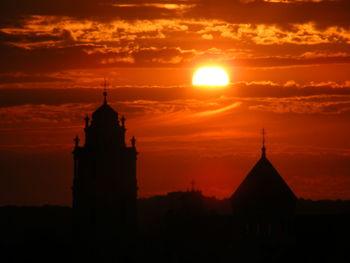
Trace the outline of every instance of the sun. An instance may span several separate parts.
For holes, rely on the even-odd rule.
[[[193,73],[192,84],[195,86],[226,86],[230,83],[229,77],[227,73],[223,68],[218,66],[212,67],[207,66],[209,67],[202,67],[196,70],[194,74]]]

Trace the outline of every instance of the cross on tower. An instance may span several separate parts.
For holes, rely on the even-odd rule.
[[[262,132],[262,144],[264,148],[265,146],[265,130],[263,127]]]
[[[104,80],[104,81],[102,85],[103,85],[104,90],[103,94],[104,98],[104,104],[107,104],[107,89],[108,83],[105,77]]]
[[[265,130],[263,127],[262,132],[262,156],[265,157],[266,155],[265,140]]]

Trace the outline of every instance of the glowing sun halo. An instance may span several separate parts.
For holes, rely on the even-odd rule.
[[[225,86],[229,84],[229,77],[226,71],[221,67],[202,67],[198,69],[197,69],[194,74],[192,80],[192,84],[195,86]]]

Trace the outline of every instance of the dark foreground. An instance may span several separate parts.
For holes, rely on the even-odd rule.
[[[108,248],[112,253],[112,258],[97,259],[76,255],[76,249],[77,245],[72,242],[71,208],[54,206],[34,207],[19,207],[9,206],[0,208],[0,262],[43,262],[47,263],[62,262],[166,262],[285,262],[350,262],[350,201],[314,201],[299,200],[298,207],[298,213],[295,219],[295,231],[288,240],[271,237],[261,234],[242,237],[237,237],[233,230],[233,219],[231,215],[225,212],[225,205],[217,202],[218,209],[204,213],[176,213],[172,211],[156,215],[149,200],[141,200],[140,224],[138,233],[130,240],[113,244]],[[91,255],[91,249],[86,249],[86,255]]]

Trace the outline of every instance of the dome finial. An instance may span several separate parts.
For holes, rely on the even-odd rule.
[[[107,86],[108,84],[105,77],[104,79],[104,83],[103,84],[104,90],[103,94],[104,98],[104,104],[107,104]]]
[[[262,132],[262,157],[266,158],[264,157],[266,157],[266,153],[265,140],[265,130],[263,127]]]

